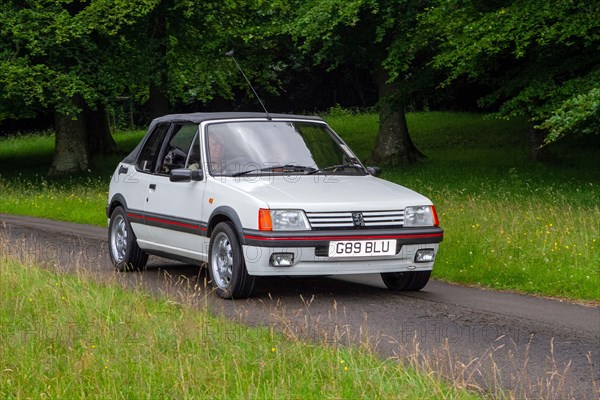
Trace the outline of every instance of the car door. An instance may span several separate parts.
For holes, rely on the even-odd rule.
[[[156,250],[195,260],[206,261],[207,252],[205,248],[206,236],[206,224],[201,220],[204,191],[206,180],[182,182],[172,182],[168,176],[173,169],[187,168],[192,169],[201,169],[199,134],[197,125],[177,123],[172,125],[161,151],[156,171],[148,185],[145,216],[150,235]]]
[[[145,211],[147,199],[147,189],[152,181],[157,162],[160,149],[169,130],[170,125],[163,123],[154,127],[152,132],[148,135],[148,139],[142,144],[142,148],[133,166],[125,164],[120,165],[118,174],[116,179],[121,180],[119,187],[119,192],[126,200],[128,219],[139,242],[143,248],[147,242],[151,242],[150,234],[147,226],[145,223]]]

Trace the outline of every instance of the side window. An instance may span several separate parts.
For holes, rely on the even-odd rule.
[[[193,163],[199,163],[199,157],[196,152],[193,151],[192,146],[198,129],[197,125],[175,125],[170,141],[166,147],[159,171],[160,173],[167,174],[173,169],[182,168]],[[194,155],[198,160],[191,160]]]
[[[154,173],[158,155],[160,151],[161,145],[168,131],[169,124],[162,124],[155,127],[148,140],[144,145],[140,153],[136,166],[139,171]]]

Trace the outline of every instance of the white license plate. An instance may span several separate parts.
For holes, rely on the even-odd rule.
[[[371,240],[367,241],[330,241],[328,253],[329,257],[354,257],[379,256],[394,255],[396,251],[396,240]]]

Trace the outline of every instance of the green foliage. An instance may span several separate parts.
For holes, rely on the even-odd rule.
[[[150,97],[150,88],[154,86],[172,102],[209,101],[217,95],[232,98],[234,86],[247,87],[233,63],[223,53],[232,48],[252,48],[252,52],[240,50],[238,57],[253,80],[267,88],[274,88],[278,81],[277,73],[282,66],[272,61],[280,46],[280,25],[275,17],[282,9],[278,4],[259,1],[207,1],[203,2],[146,0],[95,0],[75,3],[70,0],[36,0],[24,3],[10,0],[0,5],[0,119],[31,116],[43,108],[73,115],[79,111],[71,102],[74,95],[82,96],[89,107],[101,103],[109,106],[117,96],[127,96],[144,104]]]
[[[82,95],[88,104],[94,104],[104,96],[113,95],[125,85],[118,75],[105,73],[111,64],[123,64],[113,56],[114,47],[110,45],[122,28],[135,22],[137,17],[146,13],[154,6],[156,0],[119,1],[97,0],[86,3],[74,3],[69,0],[49,1],[30,1],[25,4],[15,1],[4,2],[0,9],[0,18],[3,22],[0,28],[0,99],[13,104],[18,104],[33,110],[49,107],[64,113],[74,112],[70,99],[76,94]],[[20,116],[21,112],[12,108],[7,116]]]
[[[597,132],[599,116],[598,109],[598,88],[600,84],[600,61],[598,20],[600,20],[600,6],[595,2],[555,0],[518,0],[506,2],[481,2],[466,0],[460,1],[438,0],[420,17],[422,30],[428,33],[427,38],[438,41],[441,51],[434,56],[434,65],[449,72],[446,84],[464,76],[478,80],[495,89],[491,94],[481,99],[481,105],[498,107],[501,116],[525,116],[539,129],[544,129],[549,132],[547,143],[569,134]]]
[[[424,66],[414,61],[423,48],[415,45],[417,37],[417,16],[423,9],[427,2],[378,0],[326,0],[299,1],[294,16],[287,29],[306,52],[310,51],[316,62],[326,64],[332,69],[346,63],[358,67],[369,67],[373,69],[384,67],[389,73],[389,80],[393,81],[402,76],[402,81],[414,79]]]
[[[350,1],[340,0],[334,0],[320,1],[316,0],[296,2],[296,10],[293,19],[288,28],[292,35],[298,40],[302,42],[302,46],[305,50],[312,51],[316,62],[328,62],[334,68],[347,57],[354,53],[359,62],[365,55],[364,41],[372,38],[363,37],[360,41],[356,42],[360,35],[351,34],[352,30],[358,31],[357,24],[362,23],[362,14],[365,7],[368,13],[370,6],[375,6],[376,2],[368,0],[354,0]],[[345,46],[351,37],[355,46]]]
[[[233,98],[236,88],[247,89],[247,85],[230,58],[224,55],[226,51],[234,49],[236,57],[252,81],[260,87],[273,91],[278,82],[278,71],[283,67],[274,58],[280,48],[280,25],[276,16],[282,11],[277,2],[272,3],[259,1],[205,1],[200,3],[191,1],[161,1],[149,14],[124,31],[118,46],[125,59],[132,60],[131,65],[136,67],[124,68],[119,65],[120,73],[126,77],[128,93],[141,103],[148,101],[151,95],[150,88],[154,86],[173,103],[186,103],[208,102],[215,98]]]
[[[576,132],[582,134],[600,134],[600,87],[594,87],[589,92],[578,94],[565,100],[554,112],[552,116],[539,125],[539,129],[544,129],[550,132],[547,139],[548,143],[554,141],[572,132]]]

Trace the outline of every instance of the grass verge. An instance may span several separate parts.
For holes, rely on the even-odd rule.
[[[118,132],[113,138],[124,152],[120,155],[96,157],[91,170],[85,173],[68,177],[48,179],[46,174],[52,159],[55,139],[49,134],[16,136],[0,139],[0,212],[103,226],[107,221],[104,211],[107,201],[110,178],[115,167],[127,151],[131,150],[144,135],[145,131]]]
[[[429,197],[436,205],[445,235],[433,274],[435,278],[453,282],[565,298],[598,302],[600,298],[600,171],[596,166],[600,145],[595,137],[561,142],[550,149],[559,156],[557,161],[545,164],[532,162],[528,156],[527,126],[520,120],[492,120],[476,114],[431,112],[408,114],[408,121],[414,143],[429,157],[424,163],[409,167],[386,167],[382,177],[411,188]],[[327,119],[332,126],[363,159],[368,159],[374,144],[378,116],[368,115],[348,115]]]
[[[364,347],[324,346],[289,340],[267,328],[249,328],[210,315],[206,309],[192,307],[193,299],[187,304],[152,297],[140,291],[125,290],[114,284],[101,285],[83,276],[59,274],[0,256],[0,343],[0,397],[4,399],[23,398],[219,398],[228,399],[251,398],[316,398],[475,399],[477,395],[390,360],[384,362]]]
[[[528,159],[527,125],[521,120],[489,120],[478,114],[429,112],[408,114],[408,122],[414,142],[429,158],[417,166],[384,168],[383,178],[402,184],[428,196],[437,205],[445,235],[434,271],[434,277],[448,281],[578,300],[600,302],[600,171],[596,165],[600,146],[594,138],[567,141],[551,147],[561,161],[546,164],[534,163]],[[52,137],[47,135],[3,139],[0,143],[0,212],[28,215],[106,226],[104,211],[110,174],[121,156],[95,159],[95,168],[90,173],[70,178],[49,180],[44,176],[52,156]],[[377,132],[378,117],[374,114],[337,113],[326,118],[363,160],[368,160]],[[131,149],[144,132],[119,133],[114,137],[123,150]]]

